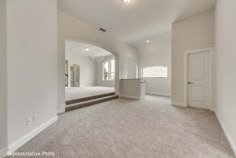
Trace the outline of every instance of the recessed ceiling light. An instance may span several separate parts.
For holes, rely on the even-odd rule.
[[[125,3],[130,3],[132,1],[130,0],[121,0]]]
[[[150,40],[146,40],[146,43],[150,43]]]
[[[83,49],[86,51],[90,51],[90,49],[88,48]]]

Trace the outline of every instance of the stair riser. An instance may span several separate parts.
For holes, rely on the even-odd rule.
[[[114,96],[114,97],[102,99],[100,100],[88,102],[79,104],[72,107],[66,107],[66,112],[81,108],[97,104],[108,101],[119,98],[118,96]]]
[[[78,103],[91,100],[100,98],[110,96],[115,95],[114,91],[113,93],[109,93],[95,96],[88,97],[79,99],[77,99],[66,101],[66,105]]]

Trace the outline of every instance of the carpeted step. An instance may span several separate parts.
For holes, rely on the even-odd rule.
[[[77,103],[91,100],[105,97],[110,96],[116,95],[115,94],[115,92],[111,92],[113,93],[109,93],[97,95],[93,96],[87,97],[76,99],[66,101],[66,105],[74,104]]]
[[[82,101],[76,103],[70,104],[66,106],[66,111],[69,111],[85,107],[96,104],[104,102],[115,99],[119,98],[119,96],[115,94],[116,95],[111,95],[107,96],[94,99],[92,99],[84,101],[80,102]]]

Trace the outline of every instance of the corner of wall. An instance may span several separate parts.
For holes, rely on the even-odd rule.
[[[57,114],[60,114],[65,113],[65,109],[66,105],[64,104],[60,105],[57,107]]]
[[[236,157],[236,145],[228,130],[225,126],[225,124],[223,120],[220,116],[218,112],[216,111],[218,110],[214,110],[216,116],[220,124],[227,139]]]

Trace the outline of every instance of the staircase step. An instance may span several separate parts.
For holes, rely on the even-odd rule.
[[[115,92],[111,92],[113,93],[109,93],[97,95],[93,96],[87,97],[76,99],[66,101],[66,105],[74,104],[77,103],[91,100],[101,98],[108,96],[112,96],[115,95]]]
[[[99,98],[88,100],[81,102],[79,102],[67,105],[66,107],[66,111],[69,111],[85,107],[96,104],[104,102],[115,99],[119,98],[119,96],[117,95],[109,95],[111,96],[106,96],[101,98],[101,97]]]

